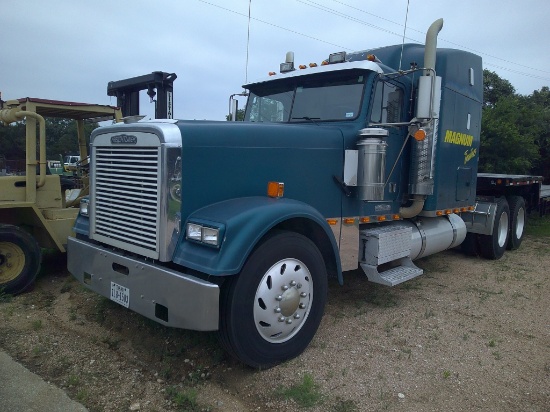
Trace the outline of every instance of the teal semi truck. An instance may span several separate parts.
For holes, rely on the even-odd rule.
[[[528,211],[538,206],[542,178],[530,176],[484,175],[479,177],[483,191],[477,192],[481,113],[483,95],[481,58],[466,51],[435,48],[443,21],[438,19],[428,30],[426,45],[407,44],[354,53],[335,53],[319,64],[295,67],[292,54],[266,79],[245,85],[248,96],[244,122],[185,121],[169,119],[120,124],[96,129],[91,136],[91,187],[89,199],[84,199],[68,247],[68,270],[88,288],[165,326],[205,331],[219,331],[221,345],[233,356],[252,367],[266,368],[301,354],[313,337],[323,316],[329,275],[344,283],[343,272],[361,268],[370,281],[392,286],[423,274],[413,260],[461,245],[466,252],[495,260],[520,245]]]

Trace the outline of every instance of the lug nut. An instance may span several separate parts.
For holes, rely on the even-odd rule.
[[[282,297],[283,296],[279,295],[275,298],[275,300],[280,301],[282,301]]]
[[[277,307],[274,309],[275,313],[281,313],[281,308],[279,307]]]
[[[296,313],[294,316],[295,319],[300,319],[300,314]]]
[[[300,309],[305,309],[306,307],[307,306],[303,303],[300,303],[299,306]]]
[[[292,286],[296,286],[297,282],[293,280],[290,282],[291,287]]]
[[[290,318],[286,319],[286,323],[289,324],[293,323],[292,322],[292,320],[293,319]]]
[[[301,292],[300,295],[303,299],[305,297],[308,295],[304,292]]]
[[[284,285],[280,288],[284,291],[285,291],[289,289],[289,286],[285,285]]]
[[[280,316],[278,319],[279,322],[284,322],[285,321],[285,317],[284,316]]]

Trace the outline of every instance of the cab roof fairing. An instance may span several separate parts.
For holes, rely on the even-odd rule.
[[[381,74],[385,72],[378,63],[367,61],[356,61],[352,62],[346,62],[314,67],[309,67],[306,69],[299,69],[284,73],[277,73],[276,75],[265,78],[241,86],[245,89],[250,89],[250,87],[261,84],[278,80],[308,76],[315,74],[357,69],[372,71]]]

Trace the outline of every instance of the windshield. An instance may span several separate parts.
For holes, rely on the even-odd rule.
[[[363,74],[338,72],[320,77],[308,78],[294,78],[284,82],[265,83],[251,89],[244,120],[256,122],[290,122],[350,120],[356,118],[359,114],[366,76]]]

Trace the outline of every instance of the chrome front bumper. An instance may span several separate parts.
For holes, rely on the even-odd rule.
[[[110,298],[112,282],[129,289],[129,309],[166,326],[203,331],[218,330],[219,304],[219,289],[218,285],[164,267],[138,260],[93,244],[69,237],[67,246],[68,254],[68,269],[76,279],[88,288],[101,295]]]

